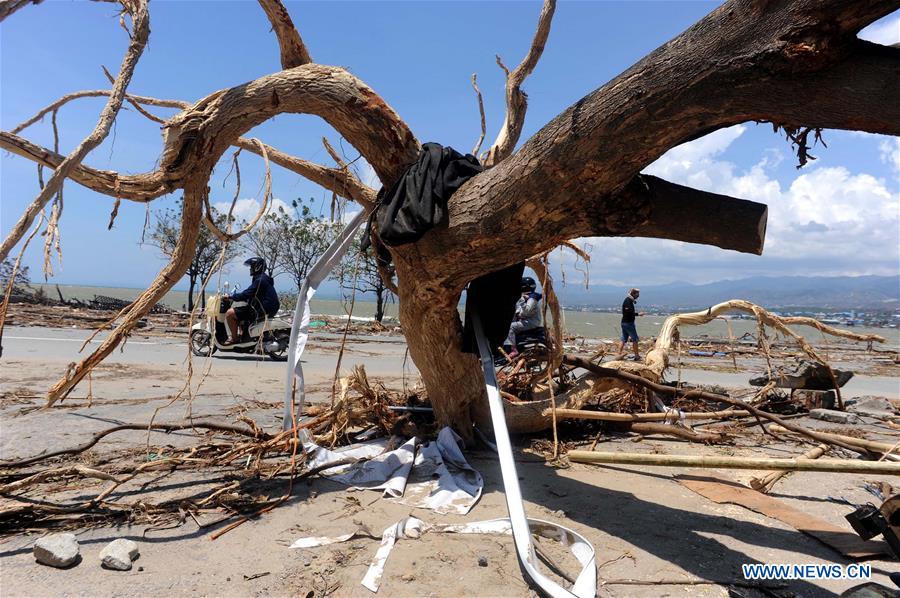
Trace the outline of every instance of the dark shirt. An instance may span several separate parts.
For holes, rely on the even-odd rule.
[[[621,321],[624,325],[624,323],[635,323],[635,304],[633,298],[629,296],[625,298],[622,307],[622,317]]]
[[[280,305],[277,293],[274,288],[274,283],[272,278],[265,273],[261,273],[254,276],[250,286],[239,293],[232,295],[233,301],[246,301],[252,306],[258,302],[267,315],[274,316],[278,311]]]

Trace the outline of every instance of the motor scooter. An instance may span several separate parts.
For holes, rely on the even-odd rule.
[[[276,317],[267,317],[255,322],[239,322],[243,333],[236,344],[224,345],[228,338],[228,329],[226,313],[230,307],[246,306],[247,302],[233,301],[218,293],[207,298],[204,314],[200,321],[193,326],[190,333],[190,346],[193,354],[204,358],[218,351],[251,354],[265,354],[274,361],[286,361],[291,331],[291,325],[283,319]]]

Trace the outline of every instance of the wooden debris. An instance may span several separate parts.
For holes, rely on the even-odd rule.
[[[900,475],[900,463],[879,462],[839,459],[823,459],[817,460],[803,459],[762,458],[685,455],[669,455],[634,453],[570,451],[568,455],[571,462],[594,464],[628,464],[670,467],[692,467],[711,468],[798,471],[813,471],[843,473],[863,473]]]
[[[717,503],[735,504],[783,522],[815,538],[848,557],[855,559],[864,559],[890,554],[888,546],[882,542],[864,541],[848,529],[842,528],[796,509],[778,500],[745,487],[731,480],[707,477],[705,472],[693,472],[689,474],[677,476],[679,483],[704,497]]]
[[[782,477],[788,473],[787,471],[774,471],[760,478],[755,477],[750,480],[750,485],[753,489],[763,493],[769,492],[776,482]],[[816,459],[824,455],[828,449],[827,445],[822,444],[806,452],[801,456],[796,459]]]
[[[559,419],[579,419],[624,422],[646,422],[677,421],[681,419],[693,420],[724,419],[734,417],[746,417],[752,414],[747,410],[729,410],[710,412],[657,413],[620,413],[558,408],[556,412]]]

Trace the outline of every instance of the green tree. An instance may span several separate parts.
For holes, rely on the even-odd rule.
[[[195,290],[212,272],[222,254],[224,243],[212,234],[205,226],[201,226],[193,258],[185,274],[189,279],[188,310],[193,310],[195,302]],[[181,199],[178,206],[155,212],[155,222],[150,237],[149,244],[158,248],[164,257],[171,258],[177,245],[180,233]],[[225,249],[224,260],[220,266],[224,267],[238,255],[241,246],[237,243],[228,243]],[[224,230],[227,223],[227,215],[215,213],[213,219],[219,228]],[[201,290],[199,298],[201,305],[205,304],[205,290]]]
[[[280,206],[266,215],[261,222],[245,236],[245,249],[266,260],[269,274],[273,277],[283,273],[289,275],[298,290],[311,268],[326,250],[340,230],[340,223],[332,222],[324,218],[314,216],[310,208],[311,200],[306,203],[299,199],[293,201],[290,212]]]
[[[16,271],[13,281],[12,292],[21,292],[26,291],[21,287],[28,287],[30,283],[29,267],[23,266]],[[7,286],[11,278],[13,278],[14,261],[10,259],[5,259],[0,265],[0,291],[5,292]]]
[[[374,251],[370,245],[365,252],[360,252],[361,233],[354,241],[350,250],[335,270],[334,279],[338,281],[345,299],[355,291],[361,294],[374,293],[376,302],[375,320],[381,323],[385,314],[384,309],[386,303],[394,300],[394,295],[385,285],[379,271]],[[393,264],[386,265],[388,272],[393,273]]]

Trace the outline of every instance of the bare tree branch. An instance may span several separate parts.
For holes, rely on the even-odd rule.
[[[123,0],[122,4],[125,10],[131,14],[134,30],[117,78],[108,101],[101,114],[98,122],[91,134],[57,167],[44,188],[15,225],[0,247],[0,261],[6,258],[11,250],[21,239],[37,215],[57,192],[70,171],[83,160],[85,156],[106,138],[124,99],[126,90],[149,36],[149,13],[146,0]]]
[[[654,176],[640,175],[622,193],[630,196],[625,199],[635,205],[648,204],[650,209],[646,220],[629,233],[633,236],[661,238],[714,246],[724,249],[761,255],[764,247],[768,207],[764,204],[699,190],[672,183]]]
[[[474,90],[476,94],[480,117],[481,132],[479,138],[471,153],[477,157],[480,150],[486,134],[486,121],[482,94],[477,84],[477,74],[473,73],[471,81]]]
[[[4,21],[4,20],[15,12],[29,4],[40,4],[44,0],[2,0],[0,3],[0,22]]]
[[[329,168],[288,154],[270,146],[263,144],[271,162],[279,165],[286,169],[296,173],[325,188],[336,193],[340,196],[360,203],[363,207],[370,208],[374,203],[376,195],[375,190],[361,182],[349,169],[337,168]],[[254,153],[260,154],[260,149],[245,138],[240,138],[235,142],[236,146]]]
[[[615,79],[571,106],[534,135],[514,156],[469,181],[454,194],[449,203],[448,228],[431,230],[416,246],[417,259],[439,260],[438,284],[460,289],[478,273],[496,270],[593,230],[612,236],[637,234],[649,215],[650,203],[631,203],[635,196],[622,193],[640,171],[674,146],[723,127],[749,121],[782,119],[808,126],[900,134],[900,81],[896,49],[858,42],[853,29],[842,30],[836,40],[834,28],[821,26],[824,18],[860,26],[868,22],[849,13],[858,10],[874,20],[898,3],[879,0],[848,3],[799,0],[787,3],[768,3],[766,18],[751,13],[760,7],[729,1],[677,38],[661,47]],[[802,55],[793,41],[799,37],[818,50]],[[761,218],[746,221],[747,241]],[[751,240],[744,250],[755,251]],[[406,249],[394,249],[395,258]]]
[[[64,105],[74,100],[89,97],[109,97],[111,90],[84,90],[65,95],[49,105],[43,108],[35,115],[12,129],[10,133],[16,135],[25,129],[39,121],[47,114],[56,111]],[[131,102],[136,102],[141,104],[162,107],[184,109],[189,108],[191,104],[185,101],[160,99],[132,94],[126,94],[126,98]]]
[[[145,314],[149,312],[182,277],[190,265],[194,255],[203,210],[204,200],[208,192],[207,184],[211,171],[211,170],[197,172],[186,182],[180,226],[180,236],[169,262],[148,287],[121,315],[123,320],[106,338],[97,349],[76,365],[70,367],[63,377],[48,391],[47,400],[48,407],[67,396],[70,391],[98,364],[110,354],[127,336]]]
[[[497,55],[497,62],[507,74],[506,89],[506,115],[500,131],[484,162],[486,167],[494,166],[507,157],[511,155],[521,135],[527,108],[527,96],[521,89],[524,80],[533,72],[540,58],[549,35],[553,16],[556,6],[556,0],[544,0],[535,35],[528,53],[521,63],[511,73]]]
[[[280,48],[282,69],[288,69],[313,62],[286,8],[280,0],[258,0],[270,22],[278,40]]]
[[[139,202],[150,201],[177,188],[177,181],[162,185],[163,174],[158,172],[141,175],[119,175],[112,171],[100,171],[79,164],[69,176],[73,180],[99,193]],[[300,175],[319,185],[368,208],[374,203],[375,191],[363,183],[349,170],[328,168],[291,155],[263,143],[271,162]],[[110,90],[86,90],[68,94],[42,109],[36,114],[13,129],[10,133],[0,132],[0,148],[11,152],[51,168],[56,168],[65,158],[55,152],[38,146],[16,136],[21,131],[41,120],[46,114],[56,111],[68,102],[85,97],[104,97],[110,95]],[[127,94],[125,98],[136,107],[140,104],[162,107],[184,109],[192,106],[188,101],[161,99],[145,96]],[[261,148],[249,139],[241,137],[233,145],[261,156]]]
[[[121,175],[115,171],[99,170],[78,163],[72,167],[66,176],[76,182],[98,193],[137,202],[149,202],[178,188],[181,181],[171,179],[167,181],[163,172],[159,171],[136,175]],[[0,148],[49,168],[56,169],[65,161],[65,157],[49,149],[42,147],[16,135],[0,130]]]

